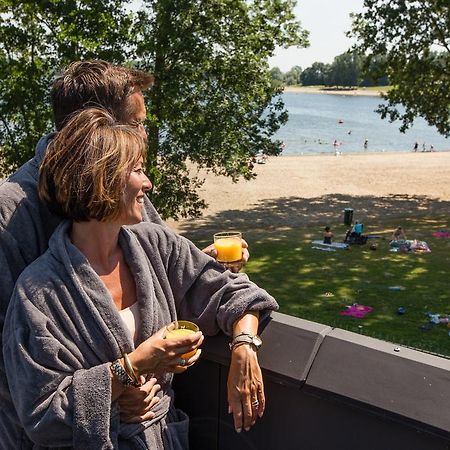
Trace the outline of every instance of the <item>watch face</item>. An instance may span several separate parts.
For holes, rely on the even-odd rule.
[[[257,335],[256,334],[253,338],[253,343],[256,347],[260,347],[262,344],[262,339]]]

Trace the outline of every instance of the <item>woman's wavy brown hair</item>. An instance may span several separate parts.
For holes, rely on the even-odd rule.
[[[121,202],[126,183],[133,168],[139,161],[141,157],[145,159],[146,153],[146,144],[140,135],[130,126],[117,123],[110,113],[101,108],[88,108],[75,114],[50,143],[40,169],[38,187],[39,196],[47,205],[50,211],[63,218],[75,221],[87,221],[93,219],[104,221],[114,220],[121,213]]]

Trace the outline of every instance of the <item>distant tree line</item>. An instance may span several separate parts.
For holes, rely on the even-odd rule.
[[[382,63],[381,59],[372,57],[368,69],[364,57],[355,52],[346,52],[336,56],[331,64],[316,62],[303,70],[300,66],[295,66],[285,73],[284,73],[277,67],[271,69],[271,73],[274,84],[279,86],[284,85],[301,85],[308,86],[317,85],[347,87],[359,86],[363,87],[374,86],[385,86],[389,84],[388,76],[380,70]]]

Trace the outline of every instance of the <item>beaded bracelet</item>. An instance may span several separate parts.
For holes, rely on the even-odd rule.
[[[113,374],[117,377],[121,384],[127,387],[132,386],[136,386],[136,382],[130,377],[120,362],[120,360],[116,360],[111,364],[110,369]]]

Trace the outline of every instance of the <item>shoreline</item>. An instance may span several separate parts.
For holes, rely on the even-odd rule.
[[[376,155],[394,155],[417,154],[449,153],[450,149],[431,150],[419,151],[415,152],[411,150],[378,150],[370,151],[366,150],[356,151],[339,151],[338,155],[334,150],[327,151],[323,151],[315,153],[310,152],[306,153],[284,154],[283,151],[280,155],[270,158],[287,157],[297,157],[301,158],[306,157],[318,157],[327,156],[338,157],[363,155],[367,156]]]
[[[379,89],[369,89],[359,88],[346,90],[344,89],[331,89],[318,87],[300,86],[286,86],[283,88],[283,92],[288,93],[303,93],[318,94],[337,95],[360,96],[374,96],[379,97],[383,94],[387,93],[387,90],[383,87],[379,87]]]

